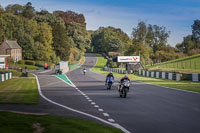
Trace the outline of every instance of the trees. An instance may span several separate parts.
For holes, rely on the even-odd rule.
[[[24,6],[24,9],[22,13],[23,16],[29,19],[31,19],[35,14],[35,10],[33,6],[32,8],[32,4],[33,3],[29,2]]]
[[[71,22],[78,23],[85,27],[86,27],[85,19],[83,14],[79,14],[72,11],[65,11],[67,12],[59,11],[54,11],[54,13],[53,14],[62,18],[64,21],[66,25],[70,24]]]
[[[167,38],[169,37],[170,32],[166,30],[167,29],[163,26],[161,27],[157,25],[153,25],[153,27],[150,23],[147,27],[147,25],[145,22],[141,21],[142,22],[139,22],[137,27],[135,28],[133,28],[132,35],[132,46],[130,46],[128,51],[126,52],[129,54],[139,54],[139,50],[140,52],[140,54],[143,60],[143,62],[145,62],[149,61],[149,57],[150,58],[156,62],[160,59],[156,58],[155,58],[154,54],[159,50],[163,50],[166,46],[167,42]]]
[[[184,38],[182,43],[176,45],[176,48],[181,51],[185,53],[186,54],[191,55],[199,53],[197,52],[200,51],[200,20],[194,20],[194,22],[192,26],[191,25],[192,29],[192,35],[189,35],[185,37]]]
[[[74,22],[70,22],[72,23],[67,24],[66,28],[66,32],[69,37],[71,37],[75,45],[76,46],[72,46],[72,47],[76,47],[80,50],[85,49],[89,49],[90,47],[90,40],[89,40],[87,31],[86,31],[85,27],[80,24]]]
[[[15,15],[21,15],[24,9],[24,7],[23,6],[18,4],[13,4],[15,5],[10,5],[6,6],[5,11],[11,13]]]
[[[73,45],[73,43],[71,39],[65,34],[65,30],[61,25],[57,24],[56,24],[51,28],[55,29],[53,31],[53,46],[57,56],[59,56],[61,60],[66,61],[69,59],[70,53],[71,45]]]
[[[105,27],[100,27],[99,29],[91,34],[91,44],[93,48],[94,46],[94,51],[97,52],[104,52],[108,54],[110,52],[119,52],[123,55],[126,48],[130,46],[131,42],[130,38],[120,29],[118,29],[113,27],[109,27],[103,28]]]

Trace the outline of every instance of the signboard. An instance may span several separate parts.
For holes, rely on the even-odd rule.
[[[118,56],[117,61],[120,62],[140,62],[140,56]]]
[[[0,57],[0,62],[4,62],[3,63],[5,62],[5,57]]]

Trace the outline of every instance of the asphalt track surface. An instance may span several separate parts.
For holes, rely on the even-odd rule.
[[[200,94],[165,88],[134,81],[132,81],[132,85],[126,98],[120,98],[117,90],[118,80],[120,79],[115,79],[115,83],[111,90],[107,90],[105,86],[105,75],[99,74],[89,71],[89,69],[95,65],[97,58],[87,54],[85,63],[79,68],[68,73],[67,74],[68,78],[72,81],[77,88],[87,96],[84,96],[73,87],[68,85],[56,77],[52,76],[53,72],[43,73],[34,72],[37,74],[43,95],[49,99],[55,102],[63,105],[92,115],[113,123],[117,123],[132,133],[200,133]],[[40,97],[38,105],[12,105],[0,104],[0,110],[11,110],[27,112],[44,113],[52,115],[72,117],[91,120],[104,124],[96,119],[79,114],[66,109],[51,103]],[[84,77],[83,70],[85,66],[88,71]]]

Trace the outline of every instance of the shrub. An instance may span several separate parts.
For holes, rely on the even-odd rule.
[[[35,61],[26,60],[25,63],[27,65],[35,65]]]
[[[25,64],[25,60],[21,60],[17,62],[20,64]]]

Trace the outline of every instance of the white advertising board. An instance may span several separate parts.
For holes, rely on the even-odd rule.
[[[0,68],[3,69],[5,68],[5,64],[0,64]]]
[[[0,57],[0,62],[5,62],[5,57]]]
[[[140,62],[140,56],[118,56],[117,61],[120,62]]]

